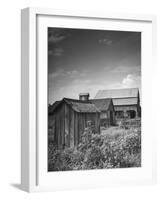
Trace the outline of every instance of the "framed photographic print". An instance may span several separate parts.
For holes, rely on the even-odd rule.
[[[126,184],[143,184],[154,183],[156,179],[155,158],[155,135],[153,127],[152,103],[150,97],[150,91],[152,91],[152,71],[155,66],[155,48],[156,41],[155,31],[155,16],[144,16],[117,14],[62,11],[49,9],[27,8],[22,10],[21,25],[22,35],[21,39],[22,49],[21,61],[22,69],[21,107],[22,115],[21,129],[22,134],[21,147],[21,184],[23,189],[30,192],[35,191],[49,191],[79,188],[92,188]]]

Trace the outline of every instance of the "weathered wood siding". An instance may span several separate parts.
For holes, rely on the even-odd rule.
[[[120,111],[127,112],[129,110],[134,110],[135,111],[137,116],[138,116],[138,106],[136,105],[130,105],[126,106],[115,106],[115,111]]]
[[[111,103],[109,107],[109,121],[110,119],[109,124],[110,125],[115,125],[115,110],[113,104]]]
[[[58,108],[60,109],[57,109],[53,115],[54,116],[50,116],[50,118],[54,118],[55,124],[55,128],[53,134],[54,134],[55,142],[58,148],[59,147],[61,150],[61,147],[62,149],[65,143],[65,138],[64,131],[65,127],[64,129],[65,126],[64,121],[65,123],[64,118],[65,118],[64,113],[64,109],[65,109],[64,105],[63,105]]]
[[[108,127],[115,124],[115,113],[113,104],[111,103],[109,106],[108,110],[100,112],[102,113],[100,114],[103,114],[107,117],[105,118],[101,118],[101,123],[100,121],[102,127],[103,126]]]
[[[74,146],[76,146],[81,142],[81,138],[84,132],[85,128],[87,128],[88,125],[86,124],[90,121],[91,121],[97,133],[100,133],[100,114],[98,113],[79,113],[75,112],[74,115],[75,116],[74,121],[75,121],[74,126],[74,138],[75,138],[74,142]]]
[[[68,106],[67,108],[66,103],[64,107],[65,107],[65,114],[64,112],[65,117],[64,122],[65,120],[65,134],[64,132],[65,136],[65,146],[70,147],[70,128],[69,130],[70,124],[69,113],[69,111]]]
[[[82,113],[76,112],[68,105],[64,103],[58,107],[52,115],[49,115],[48,121],[50,128],[50,135],[53,135],[54,141],[54,142],[59,150],[65,147],[72,147],[76,146],[80,143],[82,135],[84,131],[87,126],[87,122],[90,121],[92,122],[94,126],[97,133],[100,133],[100,113]]]

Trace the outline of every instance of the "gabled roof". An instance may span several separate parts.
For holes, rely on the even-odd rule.
[[[129,88],[125,89],[120,89],[104,90],[99,90],[95,97],[95,99],[110,98],[114,99],[115,98],[123,98],[136,97],[138,96],[139,90],[138,88]]]
[[[89,113],[96,112],[100,112],[100,111],[95,105],[88,101],[87,103],[87,101],[83,101],[70,99],[65,98],[65,100],[73,109],[74,110],[77,112],[89,112],[87,113],[91,112]]]
[[[61,101],[55,101],[53,104],[48,107],[48,112],[49,114],[53,112],[58,105],[59,105]]]
[[[50,108],[50,113],[54,112],[54,111],[60,104],[64,102],[68,104],[74,111],[84,113],[93,113],[100,112],[100,110],[93,104],[89,101],[84,101],[72,99],[65,98],[60,101],[56,102],[51,106],[53,108]]]
[[[115,98],[117,99],[113,99],[113,104],[114,106],[118,106],[121,105],[119,106],[124,105],[136,105],[138,103],[138,99],[136,98],[117,98],[119,99]]]
[[[112,103],[112,99],[91,99],[93,100],[89,100],[101,111],[104,111],[109,109],[110,104]]]

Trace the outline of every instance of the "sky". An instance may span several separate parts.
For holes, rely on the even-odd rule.
[[[90,92],[90,98],[94,98],[98,90],[107,89],[112,89],[133,88],[138,87],[141,91],[141,33],[139,32],[116,31],[106,30],[69,29],[63,28],[48,28],[48,103],[52,104],[52,103],[65,97],[77,99],[79,98],[79,93],[86,92]]]

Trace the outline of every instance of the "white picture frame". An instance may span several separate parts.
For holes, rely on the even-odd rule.
[[[117,14],[97,12],[93,13],[86,11],[71,11],[57,10],[38,8],[26,8],[22,10],[21,21],[21,81],[21,185],[22,189],[29,192],[40,191],[50,191],[68,189],[92,188],[126,184],[130,185],[141,184],[151,184],[156,182],[156,170],[155,133],[152,135],[148,134],[153,126],[148,123],[154,120],[151,115],[147,119],[146,114],[147,105],[152,105],[151,101],[146,98],[148,90],[152,87],[149,82],[149,78],[154,67],[155,67],[156,35],[156,16],[148,15]],[[143,103],[143,131],[148,133],[143,135],[143,141],[145,138],[145,157],[150,154],[149,158],[145,159],[145,166],[143,166],[143,170],[134,169],[132,173],[129,169],[109,170],[107,174],[106,170],[101,170],[93,172],[89,171],[54,172],[50,179],[42,166],[45,161],[46,150],[47,144],[42,145],[46,138],[43,138],[39,132],[40,129],[38,119],[42,120],[40,115],[46,111],[40,109],[40,105],[47,102],[44,98],[41,102],[42,94],[46,93],[45,85],[41,84],[47,80],[46,74],[46,68],[42,66],[39,61],[39,53],[43,53],[39,49],[45,44],[39,44],[38,33],[41,38],[43,35],[43,30],[40,35],[39,32],[44,25],[46,27],[50,24],[57,23],[57,27],[59,24],[59,18],[65,20],[61,26],[66,23],[66,26],[75,27],[74,23],[77,22],[77,27],[82,26],[90,27],[95,26],[94,24],[102,23],[103,27],[109,19],[111,22],[111,27],[117,23],[121,30],[124,30],[124,22],[129,30],[139,30],[143,30],[145,39],[144,42],[149,41],[148,51],[143,45],[142,56],[145,57],[143,65],[144,67],[146,64],[146,71],[143,66],[143,94],[144,98]],[[43,131],[46,127],[46,123],[41,128]],[[153,113],[152,108],[150,108],[148,112]],[[51,19],[55,17],[55,21],[53,23]],[[43,63],[47,62],[46,61],[45,57],[42,62]],[[92,20],[93,24],[88,23]],[[39,82],[41,77],[42,83]],[[52,182],[53,179],[55,183]]]

